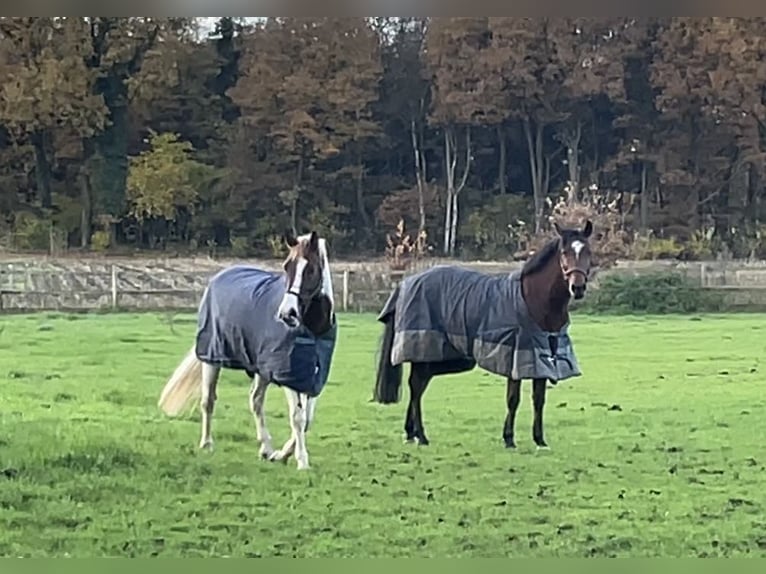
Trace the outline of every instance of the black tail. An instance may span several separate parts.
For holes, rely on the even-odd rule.
[[[385,327],[381,339],[380,350],[373,399],[373,401],[383,404],[391,404],[399,402],[401,395],[400,391],[401,387],[403,371],[403,365],[401,364],[394,366],[391,362],[391,355],[394,339],[395,313],[392,311],[385,316],[384,323]]]

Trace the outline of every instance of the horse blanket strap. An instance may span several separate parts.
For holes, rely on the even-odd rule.
[[[554,382],[581,375],[568,332],[568,323],[558,332],[545,332],[533,321],[523,298],[520,270],[508,275],[490,275],[454,266],[436,266],[406,278],[389,298],[378,318],[382,322],[393,312],[395,333],[391,357],[392,364],[397,365],[406,362],[438,362],[462,360],[496,374],[516,379],[546,378]]]
[[[256,373],[266,380],[312,396],[318,396],[326,385],[337,336],[337,324],[334,317],[332,327],[318,338],[303,326],[291,328],[277,318],[278,308],[286,291],[286,281],[283,274],[269,272],[247,266],[234,266],[221,271],[212,278],[200,302],[196,343],[196,355],[201,361],[223,367],[246,371],[251,377]]]

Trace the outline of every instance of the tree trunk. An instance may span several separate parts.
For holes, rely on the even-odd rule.
[[[545,193],[544,186],[544,163],[542,139],[543,131],[543,125],[539,122],[535,122],[534,131],[529,117],[525,117],[523,121],[524,130],[527,142],[530,167],[530,172],[533,189],[534,211],[534,220],[535,233],[541,233],[543,226],[543,220]]]
[[[642,161],[641,177],[639,223],[639,229],[642,234],[646,233],[648,222],[648,206],[649,202],[647,180],[647,166],[645,161]]]
[[[358,152],[358,169],[356,187],[356,196],[357,208],[363,225],[365,230],[370,230],[370,221],[364,203],[364,196],[363,183],[365,167],[362,159],[361,146]]]
[[[298,236],[297,223],[297,215],[298,203],[300,192],[300,188],[303,175],[304,163],[304,156],[302,150],[298,163],[293,189],[293,193],[291,201],[290,221],[292,233]]]
[[[47,149],[48,133],[44,130],[38,130],[31,134],[30,141],[34,149],[35,157],[35,171],[37,190],[42,208],[50,208],[52,205],[51,180],[51,166],[48,158]]]
[[[415,119],[411,119],[411,138],[414,156],[414,162],[416,176],[416,180],[418,192],[418,213],[419,217],[418,232],[418,237],[425,230],[426,224],[424,188],[426,178],[424,157],[422,157],[421,144],[419,141]]]
[[[506,155],[507,151],[506,146],[506,135],[505,126],[502,124],[498,124],[497,129],[497,134],[499,145],[499,156],[498,175],[499,191],[502,196],[506,193],[507,185],[507,159]]]
[[[445,162],[446,186],[446,193],[445,216],[444,230],[443,253],[449,255],[451,242],[450,237],[452,214],[454,187],[454,155],[453,144],[454,140],[451,126],[446,126],[444,130]]]
[[[128,167],[127,151],[128,131],[128,85],[121,77],[109,76],[97,83],[109,111],[108,115],[109,123],[94,139],[95,150],[102,158],[94,178],[101,200],[100,204],[106,213],[117,218],[123,216]]]
[[[80,171],[81,209],[81,237],[80,244],[82,248],[87,248],[90,244],[90,240],[92,233],[92,193],[90,179],[88,173],[87,163]]]
[[[450,125],[444,128],[445,138],[445,159],[447,188],[443,251],[445,255],[454,255],[456,243],[458,216],[458,196],[461,190],[465,187],[470,170],[471,160],[471,138],[470,127],[466,127],[466,157],[460,183],[455,187],[455,172],[457,165],[457,144],[454,127]]]
[[[453,200],[452,215],[450,237],[450,254],[454,256],[456,248],[456,241],[459,215],[458,200],[460,194],[466,184],[472,160],[471,155],[472,150],[471,141],[471,135],[470,126],[466,126],[466,133],[465,150],[466,154],[464,168],[460,183],[455,190],[453,194]],[[454,175],[453,180],[454,183]]]
[[[571,205],[576,202],[579,198],[580,179],[581,173],[579,159],[579,148],[581,137],[582,128],[581,121],[577,120],[576,125],[573,131],[566,134],[564,139],[567,147],[567,163],[569,179],[567,197],[567,203]]]
[[[760,202],[761,196],[760,183],[761,181],[760,174],[755,164],[751,163],[749,166],[748,181],[748,189],[746,213],[750,218],[752,223],[757,227],[760,223]]]

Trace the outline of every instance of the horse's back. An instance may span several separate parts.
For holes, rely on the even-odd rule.
[[[402,298],[402,306],[398,309],[400,313],[405,314],[416,311],[413,307],[419,307],[418,311],[422,313],[425,309],[428,314],[427,319],[430,325],[447,329],[456,315],[466,320],[473,318],[469,323],[476,324],[486,308],[496,300],[508,279],[508,276],[495,276],[458,266],[450,265],[439,265],[405,278],[401,284]]]
[[[209,281],[202,304],[213,303],[220,307],[230,308],[239,308],[250,313],[255,309],[260,309],[264,310],[272,308],[276,312],[286,289],[286,283],[280,274],[245,265],[235,265],[222,270],[215,274]]]
[[[502,310],[510,306],[511,280],[508,275],[490,275],[461,267],[444,265],[432,267],[422,272],[409,276],[402,281],[395,304],[394,337],[392,352],[392,363],[397,364],[405,362],[446,362],[458,360],[474,359],[476,342],[485,332],[498,330],[489,321],[500,315],[513,322],[512,313]],[[497,312],[488,313],[491,308]]]

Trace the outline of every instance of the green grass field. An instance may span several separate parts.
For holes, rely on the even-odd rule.
[[[584,376],[560,384],[548,393],[546,436],[552,451],[536,453],[531,440],[531,411],[528,382],[517,422],[517,452],[502,448],[504,381],[479,371],[434,380],[424,399],[424,419],[432,444],[428,448],[402,444],[403,404],[386,407],[369,403],[379,328],[372,316],[342,316],[339,342],[329,383],[320,400],[315,425],[307,436],[312,470],[298,473],[292,460],[285,466],[260,461],[247,399],[248,382],[240,372],[223,371],[214,423],[215,453],[198,452],[199,418],[167,419],[155,406],[163,384],[193,340],[194,317],[162,315],[42,315],[2,317],[0,337],[0,556],[299,556],[366,557],[403,556],[723,556],[766,555],[766,432],[764,370],[766,316],[616,318],[574,317],[571,332]],[[277,445],[289,436],[284,395],[274,386],[266,399],[269,425]]]

